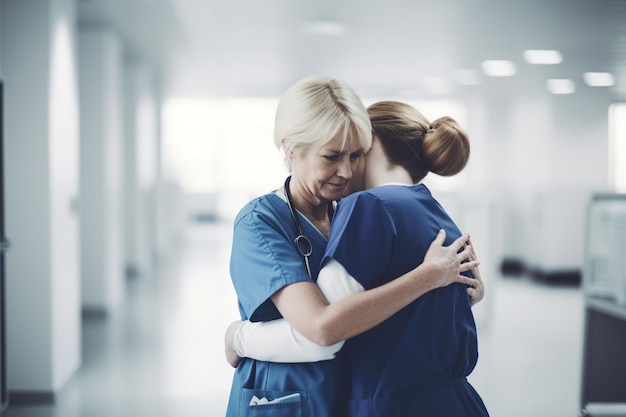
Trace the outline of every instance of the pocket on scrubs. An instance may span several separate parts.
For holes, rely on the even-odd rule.
[[[306,403],[306,393],[295,391],[278,391],[251,389],[242,388],[240,410],[247,410],[241,415],[252,417],[254,416],[259,417],[269,416],[274,417],[304,417],[303,409]]]

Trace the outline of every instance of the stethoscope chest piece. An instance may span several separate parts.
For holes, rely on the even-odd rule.
[[[294,244],[301,255],[305,257],[310,256],[312,253],[312,245],[310,241],[307,237],[302,234],[299,234],[294,240]]]

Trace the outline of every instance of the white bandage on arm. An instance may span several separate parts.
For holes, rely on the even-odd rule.
[[[314,362],[334,359],[335,355],[343,345],[344,341],[328,346],[320,345],[309,340],[299,333],[284,319],[280,319],[267,322],[254,322],[244,321],[236,332],[234,342],[237,353],[240,357],[247,357],[263,361],[291,363],[304,362]]]

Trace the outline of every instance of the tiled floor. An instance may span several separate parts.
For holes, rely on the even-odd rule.
[[[230,224],[209,226],[193,231],[153,276],[140,277],[129,282],[125,306],[117,315],[108,318],[86,317],[83,328],[83,366],[68,386],[63,397],[53,406],[10,407],[1,417],[201,417],[223,416],[233,371],[223,359],[223,331],[228,323],[237,317],[236,300],[228,276],[228,259],[230,248]],[[535,283],[523,278],[486,277],[488,288],[487,299],[476,307],[481,357],[477,368],[470,379],[485,401],[493,417],[574,417],[578,416],[582,345],[583,301],[580,288],[552,287]]]

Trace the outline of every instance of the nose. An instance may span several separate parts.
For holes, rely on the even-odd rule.
[[[351,162],[349,156],[347,157],[343,157],[340,162],[338,166],[337,173],[338,176],[344,178],[348,180],[352,178],[353,172],[353,167]]]

